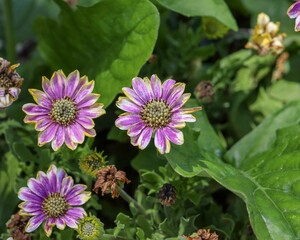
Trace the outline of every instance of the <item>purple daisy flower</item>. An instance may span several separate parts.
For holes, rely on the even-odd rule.
[[[36,178],[30,178],[28,181],[28,187],[23,187],[19,190],[18,197],[25,202],[19,204],[21,215],[25,215],[32,216],[26,226],[25,231],[28,232],[32,232],[35,230],[45,221],[44,229],[48,237],[51,235],[53,226],[56,226],[63,231],[66,225],[71,228],[77,228],[78,220],[83,218],[87,214],[83,208],[73,206],[79,206],[87,202],[91,198],[91,193],[84,191],[86,189],[86,185],[78,184],[74,185],[73,179],[65,173],[63,169],[57,168],[52,164],[46,173],[39,171]]]
[[[44,92],[36,89],[28,89],[37,104],[28,103],[23,106],[23,110],[27,115],[24,120],[25,123],[35,123],[35,129],[40,132],[38,139],[38,145],[41,146],[52,141],[52,147],[55,152],[65,143],[67,147],[73,150],[76,149],[78,143],[83,143],[85,136],[91,137],[95,137],[96,133],[94,129],[94,122],[92,119],[100,116],[104,114],[103,104],[97,103],[96,102],[101,95],[92,93],[94,86],[94,81],[88,81],[88,77],[84,76],[80,78],[79,72],[77,70],[71,73],[67,78],[61,70],[59,70],[52,75],[50,81],[44,76],[42,80],[42,85]]]
[[[189,108],[181,108],[187,101],[191,95],[190,93],[183,94],[185,87],[185,83],[176,83],[175,80],[169,79],[162,84],[160,80],[156,75],[152,75],[150,80],[147,78],[142,79],[137,77],[132,80],[133,89],[125,87],[122,89],[126,97],[120,97],[117,102],[117,106],[127,112],[122,114],[121,114],[114,124],[122,130],[128,130],[127,133],[130,136],[132,144],[142,149],[146,148],[150,141],[153,134],[155,134],[154,141],[156,147],[161,154],[168,153],[170,150],[170,141],[178,145],[183,144],[184,140],[183,133],[177,129],[185,127],[185,122],[194,122],[197,120],[190,113],[201,110],[201,107]]]
[[[295,31],[300,31],[300,1],[298,1],[296,2],[290,6],[287,12],[288,16],[292,19],[296,18],[295,29]]]

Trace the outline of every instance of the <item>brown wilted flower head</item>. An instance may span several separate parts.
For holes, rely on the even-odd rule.
[[[15,213],[17,214],[12,215],[10,220],[7,222],[6,226],[9,233],[11,237],[15,240],[31,240],[29,233],[25,232],[25,228],[30,218],[30,216],[27,216],[19,215],[19,213]]]
[[[196,87],[194,93],[197,99],[208,102],[211,102],[214,95],[214,91],[212,82],[211,81],[203,80],[205,81],[201,81]]]
[[[170,206],[174,204],[176,200],[176,191],[175,187],[171,184],[167,183],[168,184],[164,184],[161,189],[160,189],[158,193],[158,197],[162,205],[166,206]]]
[[[101,188],[102,194],[102,195],[111,193],[113,199],[114,198],[120,196],[118,191],[117,186],[122,187],[124,183],[131,183],[129,182],[131,181],[126,178],[126,173],[123,171],[118,171],[116,167],[114,165],[110,165],[100,169],[97,173],[97,180],[94,186],[93,192],[94,190],[97,194],[100,187]]]
[[[20,87],[21,87],[23,80],[20,76],[15,70],[19,65],[20,64],[17,64],[11,65],[10,62],[2,58],[0,58],[0,109],[3,109],[11,105],[18,97],[21,91]]]
[[[190,236],[182,236],[187,240],[217,240],[219,239],[217,234],[215,232],[211,233],[210,234],[210,229],[199,229],[198,231]]]

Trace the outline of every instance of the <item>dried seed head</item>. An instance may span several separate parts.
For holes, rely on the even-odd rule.
[[[197,99],[208,102],[211,102],[213,98],[214,94],[213,84],[209,81],[203,80],[205,81],[201,81],[196,87],[194,93]]]
[[[17,64],[11,65],[10,62],[2,58],[0,58],[0,109],[3,109],[11,105],[18,97],[21,90],[20,88],[22,84],[23,80],[20,76],[15,70],[19,65],[20,64]]]
[[[187,240],[218,240],[219,238],[217,234],[215,232],[211,233],[210,234],[210,229],[199,229],[197,232],[192,234],[193,235],[187,236],[182,236]]]
[[[158,197],[162,205],[166,206],[170,206],[174,204],[176,200],[176,191],[175,187],[171,184],[167,183],[168,184],[164,184],[160,190],[159,189]]]
[[[23,216],[18,213],[12,215],[10,220],[7,222],[6,226],[9,233],[11,237],[15,240],[31,240],[31,239],[30,235],[26,232],[25,233],[25,228],[30,218],[29,216]]]
[[[114,165],[110,165],[100,169],[97,173],[97,180],[94,186],[93,192],[94,190],[97,194],[99,189],[100,188],[102,192],[102,195],[111,193],[112,198],[118,197],[119,193],[116,186],[123,187],[124,182],[125,183],[131,183],[129,182],[131,181],[126,178],[126,173],[123,171],[118,171],[116,167]]]

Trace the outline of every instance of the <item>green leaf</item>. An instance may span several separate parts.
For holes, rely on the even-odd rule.
[[[299,163],[300,153],[300,126],[296,125],[279,131],[277,135],[277,140],[272,148],[262,154],[254,157],[243,166],[241,171],[225,163],[202,160],[204,170],[217,181],[225,187],[239,196],[246,202],[251,224],[257,238],[260,239],[278,239],[278,236],[284,236],[284,239],[291,240],[297,239],[300,235],[300,211],[299,207],[300,181],[300,167]]]
[[[18,177],[19,171],[19,165],[17,160],[14,156],[14,155],[9,152],[1,159],[0,164],[0,197],[1,195],[0,202],[0,228],[3,229],[6,223],[14,212],[19,201],[17,195],[15,191],[16,182]]]
[[[178,0],[157,0],[161,5],[167,8],[179,13],[188,17],[201,16],[209,16],[215,18],[225,25],[234,30],[237,31],[238,27],[237,24],[224,0],[186,0],[182,1]]]
[[[276,132],[278,129],[296,124],[300,122],[300,101],[295,101],[297,102],[292,102],[286,105],[278,111],[266,118],[261,124],[235,144],[226,154],[225,156],[228,161],[235,164],[235,165],[239,166],[248,159],[254,156],[267,150],[274,143],[276,136]]]
[[[165,155],[173,169],[178,173],[183,176],[188,177],[192,177],[202,172],[201,161],[205,159],[215,161],[219,161],[225,150],[222,142],[220,137],[216,134],[214,130],[210,124],[207,118],[204,110],[192,114],[198,119],[195,123],[187,123],[187,127],[182,130],[184,135],[185,140],[183,145],[172,145],[170,153]],[[195,106],[195,102],[191,100],[188,106]]]
[[[61,1],[55,1],[61,6],[61,12],[58,21],[45,18],[40,18],[35,22],[34,27],[38,36],[39,48],[46,61],[51,65],[53,69],[63,69],[67,75],[75,69],[79,69],[82,75],[85,74],[91,79],[95,78],[95,91],[101,93],[100,101],[106,105],[110,104],[122,87],[130,85],[133,77],[137,75],[140,69],[150,56],[153,50],[156,41],[159,24],[159,15],[157,10],[149,1],[145,0],[136,1],[136,0],[104,0],[90,7],[79,7],[74,11]]]

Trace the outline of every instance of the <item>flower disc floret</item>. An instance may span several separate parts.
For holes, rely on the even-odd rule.
[[[126,97],[120,97],[117,102],[117,106],[124,111],[115,122],[116,126],[122,130],[127,130],[127,133],[131,139],[131,143],[141,149],[143,149],[147,147],[154,133],[154,142],[157,149],[162,154],[170,152],[170,141],[180,146],[184,142],[183,133],[179,129],[185,127],[185,122],[195,122],[196,120],[190,113],[200,110],[202,107],[186,108],[181,107],[187,102],[191,95],[190,93],[184,93],[185,84],[181,83],[176,83],[175,80],[169,79],[162,83],[156,75],[152,75],[150,80],[147,78],[142,79],[137,77],[132,80],[132,88],[123,87],[123,91]]]
[[[55,100],[53,103],[53,104],[50,111],[50,116],[53,121],[61,125],[66,126],[67,126],[74,122],[76,118],[77,114],[77,109],[76,105],[69,97],[65,97],[64,99]]]
[[[20,213],[22,215],[26,215],[31,217],[26,226],[25,231],[28,232],[34,232],[44,221],[44,229],[48,237],[51,235],[53,226],[58,226],[56,227],[62,230],[66,225],[71,228],[77,228],[78,221],[83,218],[86,214],[85,210],[79,206],[87,202],[91,198],[91,193],[85,191],[87,185],[77,184],[74,185],[73,179],[66,174],[64,170],[53,165],[52,164],[46,174],[45,172],[39,171],[36,178],[30,178],[28,181],[28,187],[22,187],[19,191],[18,197],[23,201],[19,206],[21,208]]]
[[[54,151],[56,151],[65,143],[67,147],[73,150],[77,148],[77,145],[83,143],[85,136],[91,137],[95,137],[96,133],[94,129],[94,123],[93,119],[98,117],[104,114],[103,104],[96,103],[100,95],[92,93],[94,86],[94,81],[89,81],[86,76],[80,77],[78,70],[71,72],[67,78],[61,70],[54,73],[49,81],[45,76],[42,80],[42,85],[44,92],[36,89],[30,89],[29,91],[37,104],[28,103],[23,106],[23,110],[27,115],[24,120],[25,123],[35,123],[35,129],[40,132],[38,139],[38,145],[42,146],[50,141]]]

